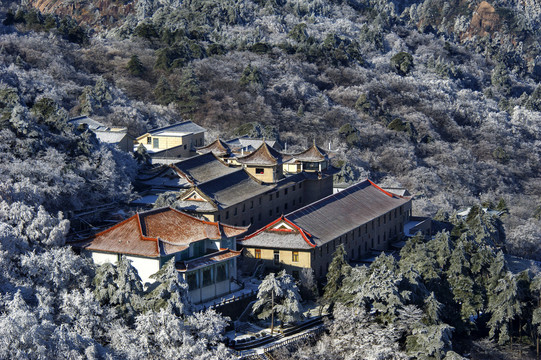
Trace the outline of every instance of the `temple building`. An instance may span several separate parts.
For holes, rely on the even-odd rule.
[[[227,149],[219,139],[206,146],[206,152],[188,159],[140,174],[138,178],[138,187],[147,189],[140,199],[133,201],[132,205],[152,206],[160,194],[171,191],[179,192],[174,206],[195,216],[202,217],[210,221],[217,221],[236,226],[249,226],[249,230],[255,230],[281,215],[292,211],[331,194],[333,190],[333,169],[327,164],[318,166],[322,171],[302,171],[284,176],[282,169],[283,159],[288,155],[283,155],[264,143],[248,156],[237,159],[243,163],[243,167],[236,167],[225,164],[219,156],[227,153]]]
[[[107,126],[87,116],[81,116],[68,120],[68,123],[76,127],[85,127],[89,130],[92,131],[101,142],[114,145],[119,149],[126,152],[131,152],[133,148],[134,138],[128,133],[128,129],[124,127]]]
[[[162,208],[138,213],[106,230],[100,232],[85,240],[71,244],[86,253],[98,264],[118,262],[120,256],[124,256],[130,260],[144,283],[152,282],[151,275],[155,273],[168,261],[173,258],[177,269],[188,283],[191,298],[194,303],[206,301],[231,292],[231,279],[236,276],[237,263],[236,258],[241,254],[236,250],[236,238],[246,232],[247,228],[230,226],[217,222],[205,221],[170,208]]]
[[[284,177],[283,171],[284,155],[273,148],[267,145],[267,143],[263,142],[260,147],[251,153],[245,156],[237,157],[237,162],[241,164],[244,169],[251,175],[262,182],[269,183],[275,183]]]
[[[229,158],[233,156],[233,152],[227,143],[218,138],[216,140],[205,146],[200,147],[196,148],[197,154],[202,154],[213,153],[217,157],[225,161]]]
[[[246,155],[254,151],[261,146],[264,141],[268,146],[273,148],[278,151],[282,150],[280,143],[275,140],[264,139],[258,138],[253,138],[246,136],[243,136],[226,141],[226,143],[229,147],[234,153],[242,155]]]
[[[190,187],[191,186],[215,179],[231,173],[237,171],[238,168],[231,167],[225,164],[218,158],[210,152],[208,153],[194,156],[185,160],[179,161],[166,165],[164,164],[139,173],[136,179],[138,186],[143,187],[147,187],[158,190],[161,189],[169,191],[179,191]]]
[[[237,226],[249,226],[249,230],[255,230],[281,215],[302,207],[309,203],[320,199],[332,193],[332,174],[301,173],[286,177],[275,183],[266,183],[256,179],[243,169],[237,169],[236,171],[215,179],[195,185],[181,193],[175,205],[185,211],[196,215],[203,216],[210,221],[218,221]]]
[[[205,146],[199,147],[196,149],[199,154],[203,154],[211,152],[219,158],[225,163],[232,166],[243,166],[238,160],[238,158],[244,157],[256,151],[264,144],[268,147],[280,152],[282,148],[278,142],[274,140],[258,139],[245,136],[223,142],[220,138]]]
[[[225,164],[211,152],[195,156],[182,161],[178,161],[168,165],[163,165],[146,170],[139,173],[136,179],[136,186],[141,192],[141,198],[132,202],[133,205],[152,206],[160,194],[171,191],[181,192],[195,185],[215,179],[239,170]]]
[[[402,238],[404,226],[411,216],[411,198],[394,194],[380,188],[368,179],[359,183],[279,217],[253,233],[238,241],[243,248],[243,254],[247,261],[255,265],[260,262],[271,268],[283,268],[297,277],[303,268],[311,268],[317,278],[324,278],[337,246],[343,244],[350,259],[361,259],[374,250],[382,251],[388,249],[390,243]]]
[[[153,163],[176,161],[180,158],[186,158],[195,155],[195,147],[203,145],[206,129],[190,121],[186,121],[176,124],[154,129],[138,137],[135,141],[134,150],[136,150],[140,145],[144,146],[151,157]]]
[[[283,163],[283,169],[284,173],[299,173],[304,171],[313,172],[321,172],[326,170],[330,165],[329,157],[325,151],[320,148],[314,143],[311,147],[304,151],[297,154],[289,155],[287,160]]]

